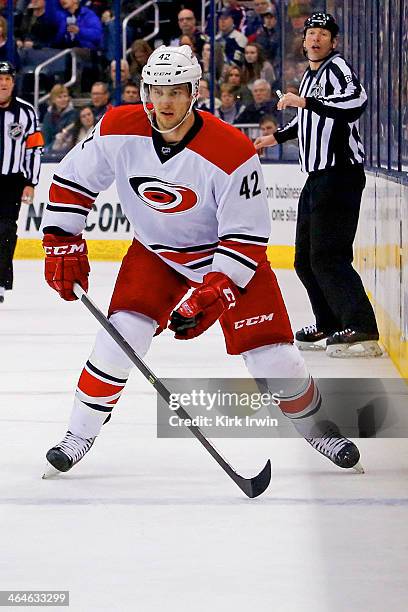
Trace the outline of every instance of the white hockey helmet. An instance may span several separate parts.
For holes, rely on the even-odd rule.
[[[140,92],[144,108],[154,129],[163,133],[172,131],[178,127],[191,112],[194,103],[198,96],[198,92],[199,82],[202,75],[202,71],[197,59],[193,54],[191,47],[187,45],[183,45],[179,47],[167,47],[163,45],[154,51],[143,68],[142,73]],[[167,86],[178,85],[180,84],[189,84],[191,88],[191,102],[190,107],[181,123],[170,130],[163,131],[154,126],[153,121],[152,113],[146,106],[148,101],[149,93],[148,88],[152,85]]]

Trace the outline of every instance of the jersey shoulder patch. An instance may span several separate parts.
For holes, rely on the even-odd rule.
[[[109,110],[103,117],[101,121],[100,132],[101,136],[110,135],[128,135],[151,136],[152,129],[142,105],[122,105],[124,106],[115,107]]]
[[[229,124],[215,117],[209,112],[201,111],[200,116],[203,120],[203,125],[199,132],[187,146],[187,148],[200,155],[219,168],[227,174],[231,174],[233,172],[255,154],[255,149],[252,143],[241,131]]]

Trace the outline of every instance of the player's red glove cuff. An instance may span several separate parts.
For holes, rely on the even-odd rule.
[[[210,272],[204,276],[203,284],[195,290],[189,298],[183,302],[177,310],[173,311],[169,328],[175,332],[175,338],[180,339],[190,339],[200,335],[221,317],[224,312],[230,308],[234,307],[239,296],[239,291],[236,285],[224,274],[220,272]]]
[[[80,236],[56,236],[52,234],[45,234],[43,240],[43,246],[45,253],[45,278],[50,287],[57,291],[64,300],[72,301],[77,299],[73,291],[73,283],[77,281],[86,292],[88,288],[88,277],[90,269],[88,259],[86,241]]]

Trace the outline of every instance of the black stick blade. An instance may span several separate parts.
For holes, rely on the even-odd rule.
[[[271,463],[269,459],[268,460],[262,471],[256,476],[252,478],[248,479],[241,477],[239,477],[235,480],[237,484],[246,495],[250,498],[254,498],[262,494],[266,490],[270,483],[271,477]]]

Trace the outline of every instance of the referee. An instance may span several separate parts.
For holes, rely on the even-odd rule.
[[[379,337],[374,313],[359,276],[353,267],[353,244],[357,227],[362,193],[365,186],[364,151],[358,129],[358,120],[366,108],[367,96],[354,71],[337,50],[339,28],[331,14],[315,13],[305,21],[303,46],[309,65],[302,78],[298,95],[287,93],[279,100],[278,109],[297,108],[297,114],[288,124],[271,135],[259,138],[254,142],[257,149],[298,138],[301,168],[308,176],[299,200],[295,252],[295,270],[307,291],[316,320],[315,324],[304,327],[296,333],[296,340],[299,347],[307,350],[326,347],[327,354],[334,357],[361,356],[378,356],[382,354],[377,342]]]
[[[5,289],[11,290],[13,283],[13,257],[17,239],[17,222],[21,204],[32,204],[34,195],[34,187],[38,182],[40,167],[40,159],[44,142],[40,131],[36,114],[32,105],[13,95],[15,76],[15,67],[7,61],[0,61],[0,68],[0,228],[0,303],[4,301]]]

